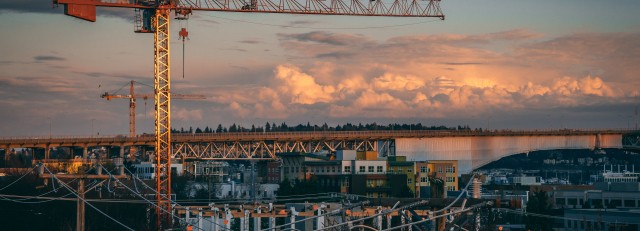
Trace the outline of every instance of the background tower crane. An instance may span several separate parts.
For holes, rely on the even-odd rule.
[[[440,0],[291,0],[239,0],[53,0],[54,5],[62,4],[66,15],[90,21],[96,21],[96,7],[118,7],[135,9],[135,33],[154,33],[154,81],[155,123],[156,185],[158,193],[156,199],[158,203],[157,215],[159,227],[165,221],[170,221],[171,202],[170,197],[171,173],[170,164],[171,160],[170,93],[170,11],[174,11],[177,19],[187,19],[192,11],[212,11],[297,14],[371,16],[418,17],[436,17],[444,20],[444,16],[439,5]]]
[[[152,94],[135,94],[135,90],[134,83],[137,81],[131,80],[129,89],[129,94],[117,94],[116,95],[117,91],[112,93],[106,92],[100,96],[106,100],[117,99],[129,99],[129,136],[132,137],[136,135],[136,99],[142,99],[146,100],[155,96]],[[190,100],[199,99],[203,99],[207,98],[203,95],[197,95],[177,94],[171,93],[171,97],[174,99],[186,99]],[[131,159],[132,157],[135,152],[135,147],[131,145],[129,154]]]

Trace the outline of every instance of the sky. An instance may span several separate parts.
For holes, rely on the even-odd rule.
[[[474,128],[505,129],[558,129],[631,128],[636,127],[640,89],[640,0],[598,1],[594,0],[532,1],[495,0],[443,0],[440,4],[447,19],[374,17],[207,12],[195,12],[187,22],[172,20],[172,93],[201,94],[208,98],[201,100],[172,100],[172,128],[229,126],[235,124],[247,127],[253,124],[262,126],[267,122],[294,124],[393,123],[417,123],[440,126],[468,125]],[[66,16],[48,0],[0,0],[0,137],[101,134],[128,134],[128,101],[123,99],[106,100],[99,97],[103,92],[127,94],[129,80],[138,81],[137,93],[151,93],[153,81],[153,35],[133,33],[133,9],[98,8],[98,22],[88,22]],[[153,133],[153,100],[137,100],[137,133]],[[178,31],[183,27],[189,30],[189,39],[183,42],[178,39]]]

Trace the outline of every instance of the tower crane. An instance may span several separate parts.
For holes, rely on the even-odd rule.
[[[117,99],[129,99],[129,136],[133,138],[136,134],[136,109],[136,99],[142,99],[146,100],[150,98],[153,98],[154,94],[135,94],[134,85],[135,81],[131,79],[129,94],[117,94],[106,92],[100,96],[106,100]],[[205,95],[197,95],[177,94],[171,93],[172,99],[186,99],[190,100],[199,99],[206,99]],[[132,145],[130,148],[130,158],[135,151],[135,147]]]
[[[53,0],[54,5],[64,5],[64,14],[88,21],[96,21],[96,7],[117,7],[134,9],[134,22],[135,33],[154,33],[154,85],[155,121],[156,187],[158,192],[156,198],[158,205],[156,211],[159,228],[165,222],[170,221],[171,203],[170,195],[171,175],[170,165],[172,156],[171,144],[170,105],[170,12],[174,11],[176,20],[186,20],[193,11],[212,11],[258,13],[278,13],[312,15],[386,16],[403,17],[433,17],[445,20],[439,4],[441,0]],[[179,35],[184,36],[188,35],[187,31],[183,29]]]

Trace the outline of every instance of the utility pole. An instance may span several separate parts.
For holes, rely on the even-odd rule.
[[[252,175],[251,184],[251,192],[252,202],[255,203],[256,203],[256,198],[255,181],[255,160],[251,160],[251,177]]]
[[[105,183],[109,179],[113,176],[114,178],[119,179],[128,178],[124,173],[124,165],[119,165],[115,167],[119,168],[119,175],[102,175],[102,166],[96,166],[97,174],[93,175],[87,175],[84,166],[80,168],[78,174],[56,174],[44,173],[44,164],[41,163],[38,168],[38,173],[40,178],[47,179],[53,179],[54,177],[61,181],[61,179],[78,179],[77,194],[78,195],[77,202],[76,227],[76,231],[84,231],[85,223],[85,192],[93,189]],[[102,181],[89,188],[85,188],[85,179],[101,179]],[[65,183],[60,182],[61,184]]]
[[[77,216],[76,221],[77,219],[76,227],[76,231],[84,231],[85,221],[85,206],[84,202],[85,196],[85,189],[84,178],[80,178],[79,180],[77,192],[78,192],[77,209]]]

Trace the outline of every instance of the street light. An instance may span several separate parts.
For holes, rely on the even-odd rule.
[[[51,123],[52,125],[51,119],[52,118],[48,117],[47,118],[49,122],[49,136],[50,140],[52,136],[52,127]]]

